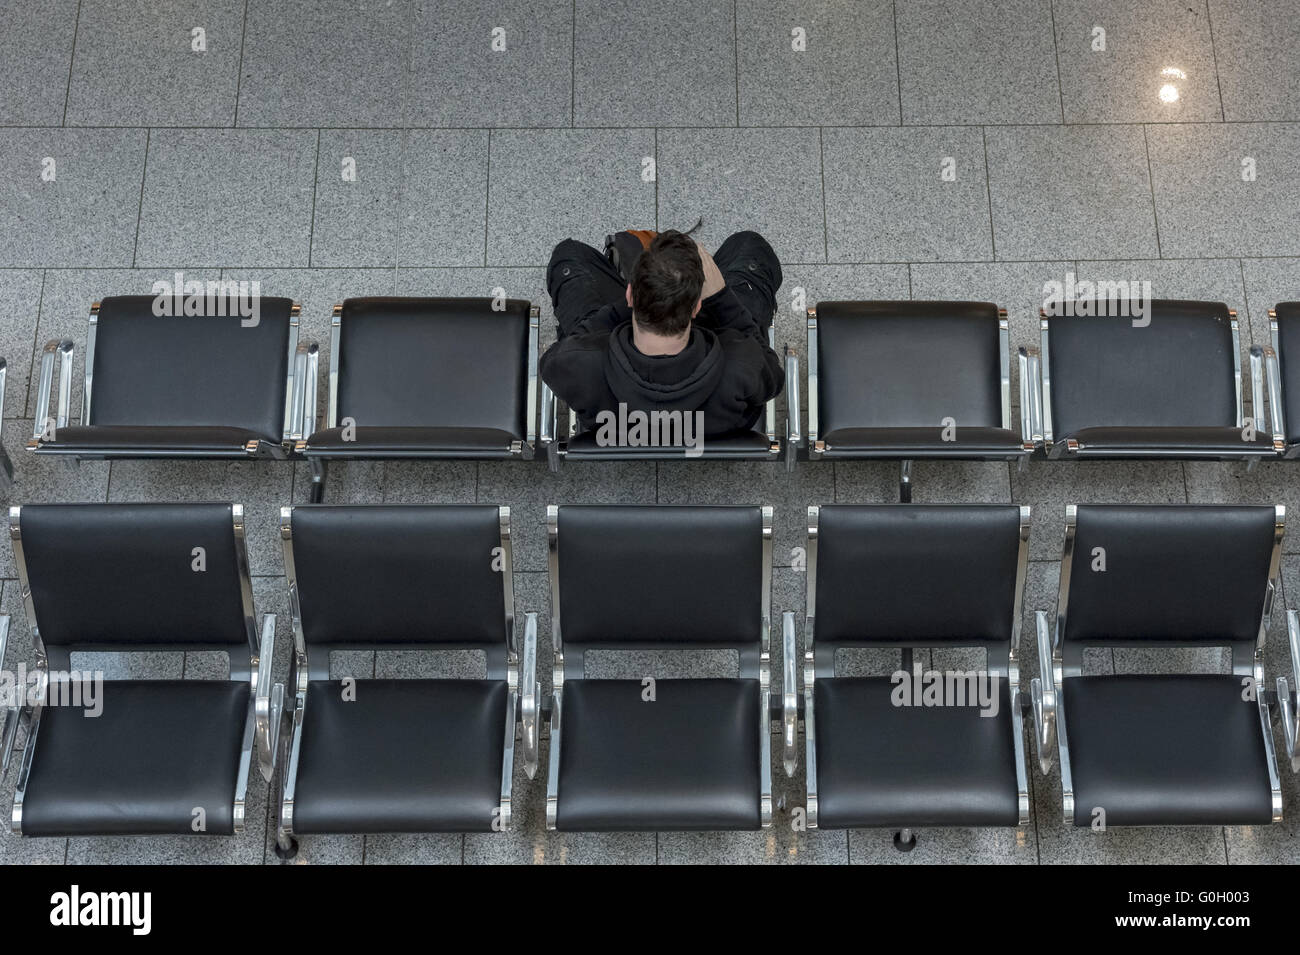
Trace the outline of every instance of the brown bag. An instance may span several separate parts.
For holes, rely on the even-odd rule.
[[[658,233],[652,230],[626,230],[607,236],[605,244],[605,255],[620,274],[625,282],[630,282],[632,271],[638,258],[648,248]]]

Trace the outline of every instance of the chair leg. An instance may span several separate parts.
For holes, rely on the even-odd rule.
[[[904,828],[894,833],[893,838],[894,847],[899,851],[904,853],[912,851],[915,847],[917,842],[915,834],[912,830]]]
[[[312,478],[310,498],[311,503],[322,503],[324,497],[327,462],[319,458],[311,458]]]
[[[909,460],[902,460],[900,468],[899,503],[912,503],[912,489],[911,474],[912,462]]]
[[[299,844],[297,840],[282,830],[277,832],[277,837],[274,849],[276,856],[282,860],[289,861],[296,857],[299,849]]]

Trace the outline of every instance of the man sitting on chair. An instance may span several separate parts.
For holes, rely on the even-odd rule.
[[[713,257],[685,233],[670,231],[657,234],[625,232],[610,238],[613,262],[588,245],[572,239],[563,240],[553,251],[547,278],[558,326],[558,339],[541,358],[540,373],[553,392],[576,413],[581,431],[596,430],[599,443],[607,444],[611,421],[624,422],[639,411],[643,420],[667,412],[700,422],[704,439],[755,428],[767,403],[785,384],[781,362],[766,340],[783,274],[771,245],[754,231],[729,236]],[[667,444],[680,442],[632,440],[633,444]]]

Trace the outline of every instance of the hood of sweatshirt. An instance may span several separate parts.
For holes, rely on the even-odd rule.
[[[678,354],[669,356],[647,356],[638,351],[633,343],[632,324],[629,320],[617,326],[610,335],[605,364],[605,377],[610,390],[618,401],[626,403],[630,410],[696,411],[702,408],[716,389],[723,375],[725,364],[723,349],[712,330],[693,326],[687,346]]]

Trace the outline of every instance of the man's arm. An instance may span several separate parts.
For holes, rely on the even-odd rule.
[[[705,278],[700,311],[696,317],[696,322],[715,331],[730,329],[755,337],[766,346],[766,336],[759,324],[737,297],[726,287],[724,278],[710,253],[701,245],[697,243],[704,268]]]
[[[539,359],[539,372],[543,380],[560,399],[581,418],[590,419],[600,411],[605,400],[604,364],[609,338],[603,334],[570,334],[553,343]]]
[[[754,317],[730,288],[725,287],[720,291],[704,300],[696,320],[702,327],[707,327],[716,331],[733,330],[753,337],[766,346],[766,335]]]
[[[575,324],[563,337],[566,339],[579,338],[587,336],[608,336],[618,325],[631,319],[631,309],[624,303],[620,302],[597,308]]]

